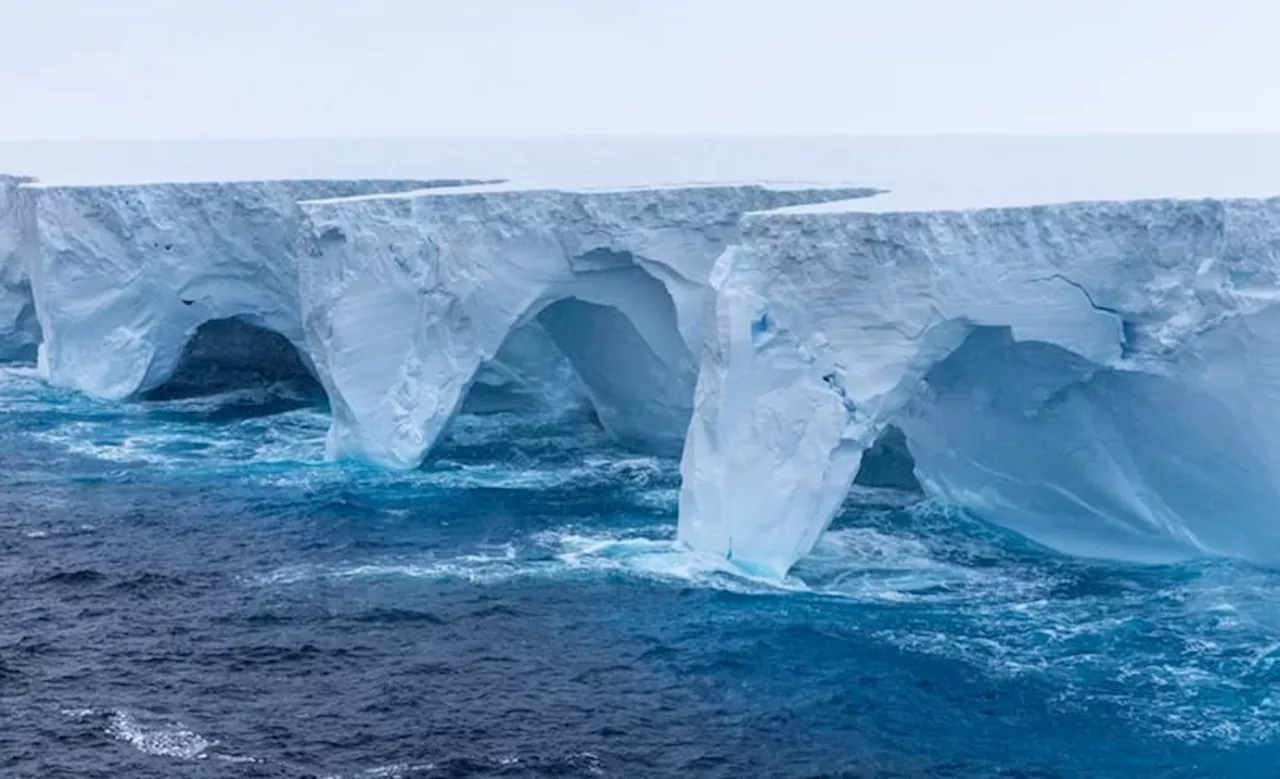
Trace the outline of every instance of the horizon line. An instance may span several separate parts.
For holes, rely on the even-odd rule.
[[[1006,139],[1121,138],[1261,138],[1280,137],[1280,129],[1270,130],[1224,130],[1202,131],[1173,130],[1061,131],[937,131],[796,133],[705,133],[601,134],[459,135],[352,135],[348,136],[296,135],[231,136],[93,137],[0,138],[0,144],[69,143],[210,143],[243,142],[518,142],[541,141],[545,142],[618,141],[725,140],[741,141],[762,140],[890,140],[913,139]]]

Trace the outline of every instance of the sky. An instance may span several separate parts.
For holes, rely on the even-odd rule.
[[[953,133],[1280,132],[1280,101],[1273,83],[1280,70],[1280,3],[1270,0],[602,0],[0,0],[0,140],[62,139],[496,137],[644,135],[780,135]]]

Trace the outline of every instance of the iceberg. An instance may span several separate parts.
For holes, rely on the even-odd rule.
[[[1065,553],[1152,563],[1216,554],[1274,562],[1280,555],[1280,199],[1255,198],[1094,201],[1003,207],[921,209],[891,195],[866,201],[776,210],[744,216],[741,241],[725,250],[711,271],[694,409],[683,454],[679,538],[695,547],[725,555],[747,569],[779,577],[811,549],[839,510],[868,450],[892,433],[902,436],[924,493]]]
[[[18,189],[29,197],[26,234],[36,242],[25,264],[30,273],[35,311],[43,339],[37,351],[40,370],[50,383],[106,399],[127,399],[157,388],[175,374],[187,346],[203,325],[234,319],[246,327],[213,329],[204,346],[241,343],[255,332],[280,335],[307,361],[298,300],[297,243],[300,217],[297,200],[470,183],[459,181],[302,180],[210,183],[172,183],[105,186],[51,186],[30,183]]]
[[[1280,555],[1280,315],[1280,198],[1144,198],[977,206],[915,202],[861,186],[736,184],[565,189],[454,181],[278,181],[57,187],[0,176],[0,360],[36,357],[49,382],[111,400],[185,392],[237,374],[319,380],[331,404],[327,453],[400,469],[420,465],[460,411],[590,410],[616,441],[644,452],[682,453],[679,538],[759,573],[780,577],[815,545],[856,483],[911,487],[1065,553],[1154,562],[1217,554],[1270,562]]]
[[[571,363],[602,426],[624,444],[648,451],[680,452],[692,408],[707,278],[718,255],[739,237],[739,219],[743,212],[870,195],[870,189],[754,184],[571,190],[495,186],[306,201],[300,204],[306,216],[301,263],[301,302],[308,349],[333,410],[327,450],[331,456],[357,458],[395,469],[420,465],[475,385],[478,373],[521,328],[536,322]]]
[[[40,329],[35,313],[30,281],[25,258],[30,249],[27,231],[29,226],[29,194],[20,186],[35,180],[25,177],[0,175],[0,361],[34,359],[40,338]]]

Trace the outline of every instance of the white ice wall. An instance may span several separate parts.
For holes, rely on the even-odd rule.
[[[0,175],[0,360],[32,359],[41,336],[35,312],[26,260],[30,250],[28,232],[31,225],[29,193],[19,186],[33,180],[28,178]]]
[[[713,270],[695,408],[683,460],[680,537],[698,547],[723,553],[747,567],[778,575],[807,553],[839,508],[866,449],[890,422],[902,426],[927,492],[1066,551],[1139,560],[1203,553],[1269,557],[1280,551],[1276,428],[1280,430],[1280,314],[1280,200],[1166,200],[1088,203],[969,211],[878,212],[866,207],[791,209],[746,218],[742,244],[726,251]]]
[[[299,312],[296,248],[299,216],[295,203],[301,199],[420,188],[434,184],[420,181],[280,181],[252,182],[57,187],[29,186],[38,248],[30,262],[35,303],[44,338],[39,350],[40,367],[51,383],[110,399],[126,398],[160,385],[174,372],[186,341],[205,321],[236,317],[282,334],[300,348],[304,343]]]
[[[689,415],[702,319],[702,298],[711,264],[729,242],[737,239],[739,216],[747,211],[866,195],[867,189],[793,189],[754,185],[578,191],[491,188],[302,203],[309,220],[310,245],[302,265],[302,300],[309,347],[330,398],[334,416],[329,438],[330,453],[402,468],[419,464],[458,410],[480,366],[490,360],[514,329],[537,317],[577,368],[603,423],[617,436],[654,449],[678,447]]]

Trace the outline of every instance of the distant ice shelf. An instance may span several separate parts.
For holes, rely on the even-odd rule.
[[[679,537],[697,547],[721,553],[754,570],[779,576],[810,550],[838,510],[866,451],[891,425],[902,431],[925,493],[1067,553],[1156,562],[1206,554],[1275,561],[1280,554],[1280,199],[1159,199],[934,211],[890,198],[747,215],[741,241],[719,257],[712,272],[695,405],[684,454]]]

